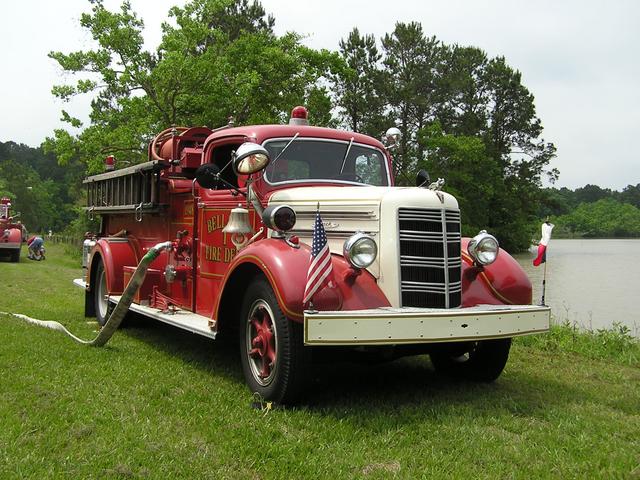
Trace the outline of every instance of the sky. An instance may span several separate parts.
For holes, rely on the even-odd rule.
[[[305,1],[263,0],[262,5],[276,18],[276,34],[294,31],[305,35],[303,42],[310,47],[337,50],[340,39],[346,37],[353,27],[379,38],[393,31],[396,22],[419,21],[428,37],[434,35],[444,43],[481,47],[490,57],[504,56],[508,64],[522,73],[522,82],[534,96],[537,113],[544,127],[543,139],[554,143],[559,151],[550,166],[561,170],[556,186],[574,189],[590,183],[619,191],[629,184],[640,184],[640,156],[632,144],[640,134],[640,2],[619,0],[607,2],[588,0],[483,0],[396,0],[391,2],[375,0],[341,0]],[[0,31],[0,141],[13,141],[36,147],[57,128],[65,126],[59,119],[62,108],[84,120],[88,117],[90,98],[78,98],[65,105],[50,94],[52,85],[72,82],[46,54],[51,50],[68,52],[91,47],[91,39],[79,24],[80,13],[91,10],[87,0],[31,0],[27,2],[3,2],[2,27]],[[179,0],[131,0],[132,7],[145,21],[145,46],[154,50],[161,38],[160,23],[166,19],[169,7],[183,2]],[[116,9],[120,1],[104,0],[107,8]]]

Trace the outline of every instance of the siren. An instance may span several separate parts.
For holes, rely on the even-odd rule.
[[[115,167],[115,159],[113,155],[110,155],[106,157],[104,161],[105,165],[105,170],[108,171],[113,171]]]
[[[293,108],[289,122],[290,125],[305,125],[303,126],[309,125],[308,116],[308,110],[303,106],[297,106]]]

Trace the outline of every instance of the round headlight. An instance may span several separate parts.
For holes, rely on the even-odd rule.
[[[290,207],[286,205],[274,205],[266,208],[262,215],[262,220],[268,228],[278,231],[289,231],[295,226],[296,220],[296,215],[294,210]]]
[[[377,256],[377,245],[372,237],[360,232],[355,234],[345,241],[343,249],[344,256],[350,263],[355,268],[361,269],[369,267],[375,260]]]
[[[484,230],[483,230],[471,240],[468,245],[468,253],[474,260],[476,262],[481,265],[489,265],[495,261],[499,252],[499,244],[496,238],[489,234]]]

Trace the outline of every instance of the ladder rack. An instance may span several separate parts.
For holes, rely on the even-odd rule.
[[[167,162],[155,160],[122,169],[88,177],[83,183],[87,185],[87,206],[85,210],[92,213],[133,213],[141,218],[142,213],[155,213],[166,206],[159,203],[159,193],[160,171],[170,166]]]

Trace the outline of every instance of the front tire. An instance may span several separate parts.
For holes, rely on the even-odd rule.
[[[20,249],[18,248],[19,249],[14,249],[13,253],[12,251],[11,254],[11,262],[19,262],[20,258]]]
[[[304,358],[301,324],[293,322],[286,317],[279,306],[272,288],[265,278],[258,278],[250,284],[243,301],[241,311],[241,322],[239,332],[239,342],[242,366],[245,379],[252,392],[256,392],[266,400],[281,403],[291,403],[296,400],[303,384]]]
[[[504,339],[488,340],[473,342],[466,342],[453,345],[442,345],[440,349],[430,354],[431,361],[436,371],[449,376],[475,381],[486,382],[493,382],[500,376],[507,362],[511,344],[511,338]]]

